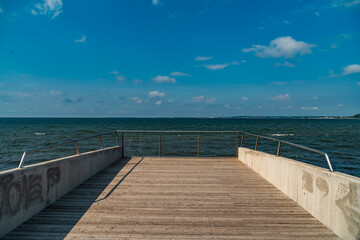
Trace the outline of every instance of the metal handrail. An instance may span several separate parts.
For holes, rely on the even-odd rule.
[[[333,172],[332,164],[331,163],[327,153],[322,151],[301,145],[282,140],[277,139],[260,135],[249,133],[242,131],[181,131],[167,130],[163,131],[159,130],[117,130],[118,133],[119,131],[122,135],[122,149],[124,148],[123,143],[124,133],[155,133],[159,134],[159,156],[161,156],[161,133],[197,133],[198,135],[198,156],[199,158],[200,146],[200,133],[236,133],[236,149],[238,146],[238,136],[240,132],[242,134],[241,141],[241,145],[239,146],[243,147],[243,144],[245,135],[256,137],[255,151],[257,151],[259,139],[265,139],[273,141],[276,141],[278,144],[276,157],[280,155],[280,150],[281,144],[284,144],[292,146],[306,150],[312,152],[324,155],[324,156],[326,160],[330,171]],[[236,152],[236,157],[238,154],[238,152]],[[121,152],[124,153],[124,151]]]
[[[78,146],[78,142],[88,139],[92,138],[99,137],[100,143],[100,148],[103,149],[102,139],[101,137],[105,135],[115,134],[116,138],[117,146],[119,146],[119,140],[118,133],[121,133],[121,141],[122,157],[124,157],[124,133],[154,133],[159,134],[159,156],[161,156],[161,134],[178,133],[196,133],[198,142],[198,149],[197,156],[200,157],[200,133],[236,133],[236,150],[238,147],[238,143],[239,133],[242,133],[240,147],[243,147],[244,140],[246,135],[256,137],[255,151],[257,151],[259,139],[265,139],[277,142],[278,144],[276,157],[280,155],[280,150],[281,144],[285,144],[306,150],[312,152],[324,155],[325,157],[330,171],[333,172],[333,169],[329,158],[327,153],[319,150],[286,141],[264,136],[254,134],[241,131],[189,131],[157,130],[117,130],[117,131],[98,134],[74,140],[53,145],[50,146],[25,150],[19,164],[19,169],[23,166],[26,154],[27,154],[39,151],[73,143],[75,144],[78,156],[80,154]],[[238,149],[236,152],[236,156],[238,156]]]
[[[242,136],[241,147],[243,146],[244,138],[245,135],[256,137],[255,151],[257,150],[258,142],[259,138],[265,139],[278,142],[277,154],[275,155],[279,156],[281,143],[285,144],[299,148],[316,153],[324,155],[325,157],[330,171],[333,172],[333,169],[329,158],[327,153],[319,150],[301,145],[293,143],[286,141],[273,138],[259,135],[249,133],[245,132],[242,132]]]
[[[31,149],[25,150],[20,161],[18,168],[22,168],[23,166],[26,154],[28,154],[42,150],[48,149],[52,148],[69,144],[74,143],[75,143],[76,148],[77,152],[77,155],[81,155],[80,154],[78,146],[78,142],[92,138],[99,137],[101,150],[103,147],[101,136],[113,134],[115,134],[117,143],[117,146],[119,146],[119,143],[118,134],[115,130],[114,132],[110,132],[98,134],[87,137],[77,139],[70,141],[60,143],[45,147]]]

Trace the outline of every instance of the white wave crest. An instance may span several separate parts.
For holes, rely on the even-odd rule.
[[[294,136],[294,134],[290,133],[288,134],[271,134],[271,136]]]
[[[45,135],[45,133],[35,133],[35,135]]]

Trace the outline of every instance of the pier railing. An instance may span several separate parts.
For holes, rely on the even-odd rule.
[[[158,154],[161,158],[162,154],[162,136],[166,135],[181,134],[193,135],[197,136],[197,157],[200,157],[200,147],[201,135],[208,134],[232,134],[236,139],[235,143],[236,151],[236,157],[238,157],[239,137],[241,137],[240,147],[243,147],[245,140],[245,136],[255,137],[256,139],[254,150],[257,151],[259,144],[259,139],[264,139],[277,142],[277,151],[276,156],[280,156],[280,149],[282,145],[287,145],[306,150],[307,151],[312,152],[323,155],[325,158],[329,169],[332,173],[333,169],[330,160],[327,153],[319,150],[297,144],[286,141],[264,136],[254,134],[241,131],[169,131],[159,130],[155,131],[149,130],[116,130],[118,131],[103,133],[99,134],[74,140],[53,145],[45,147],[38,148],[26,150],[24,152],[19,165],[19,168],[23,167],[26,155],[35,152],[56,147],[71,144],[75,144],[76,150],[78,155],[80,154],[78,144],[78,142],[93,138],[99,138],[100,149],[103,149],[102,136],[106,135],[110,135],[114,134],[116,138],[116,146],[120,146],[119,135],[121,135],[121,141],[122,157],[124,157],[124,142],[126,139],[126,134],[149,134],[158,136]]]

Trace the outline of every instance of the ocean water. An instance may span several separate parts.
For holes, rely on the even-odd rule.
[[[243,131],[288,141],[327,152],[333,165],[334,170],[360,177],[360,120],[354,119],[236,119],[226,118],[222,119],[178,118],[78,118],[0,118],[0,171],[17,167],[25,149],[49,146],[54,144],[89,136],[100,133],[118,130],[169,130],[180,131],[184,130],[233,131]],[[200,156],[236,156],[236,133],[200,134]],[[178,134],[161,135],[161,146],[162,156],[197,156],[198,146],[198,134]],[[141,156],[152,155],[156,157],[159,153],[159,134],[139,134],[125,133],[124,138],[125,155],[130,156],[136,155]],[[26,155],[25,165],[41,162],[57,158],[76,154],[75,144],[71,144]],[[315,165],[327,168],[327,164],[323,155],[310,152],[290,146],[282,145],[280,155]],[[99,138],[79,142],[80,153],[100,148]],[[260,139],[257,150],[276,154],[277,146],[276,142]],[[103,136],[104,148],[116,145],[115,135]],[[256,139],[247,135],[244,140],[244,147],[254,148]],[[241,138],[239,136],[239,146]]]

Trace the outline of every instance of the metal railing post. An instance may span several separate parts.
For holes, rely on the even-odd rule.
[[[238,131],[236,134],[236,158],[238,158]]]
[[[26,150],[23,154],[23,155],[19,164],[18,168],[22,168],[23,166],[24,161],[26,153]]]
[[[259,137],[257,136],[256,138],[255,151],[257,151],[258,143]]]
[[[241,147],[243,147],[244,137],[244,133],[242,133],[241,143]]]
[[[101,135],[99,137],[101,149],[103,149],[103,147]]]
[[[280,153],[280,150],[281,142],[278,142],[277,155],[278,157]]]
[[[80,155],[79,150],[78,144],[76,140],[75,142],[76,149],[77,151],[77,155]]]
[[[119,146],[119,139],[117,131],[116,133],[115,131],[116,139],[117,146]]]
[[[324,154],[328,165],[331,172],[333,172],[333,169],[331,163],[327,154],[326,153]]]
[[[124,135],[123,131],[121,137],[122,141],[121,139],[122,147],[122,158],[124,158]]]
[[[161,157],[161,135],[159,135],[159,157]]]
[[[198,149],[197,156],[199,159],[200,153],[200,135],[198,132]]]

